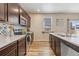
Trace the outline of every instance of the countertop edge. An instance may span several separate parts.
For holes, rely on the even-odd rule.
[[[62,42],[66,44],[66,45],[70,47],[76,51],[79,52],[79,45],[75,44],[77,43],[71,42],[68,40],[66,40],[66,38],[60,36],[54,33],[48,33],[55,36],[61,39]]]
[[[21,37],[20,38],[16,38],[16,40],[14,40],[2,46],[0,46],[0,50],[3,50],[1,49],[5,48],[5,46],[7,46],[16,41],[17,41],[22,38],[26,36],[27,35],[20,35]],[[19,36],[18,35],[18,37],[19,37]]]

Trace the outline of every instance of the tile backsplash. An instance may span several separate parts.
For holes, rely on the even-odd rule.
[[[8,35],[9,30],[8,25],[7,23],[0,23],[0,35]]]
[[[11,25],[7,23],[0,23],[0,35],[4,35],[7,36],[5,35],[11,36],[15,34],[13,33],[18,33],[25,34],[27,32],[27,28],[22,26],[18,24],[19,25]]]

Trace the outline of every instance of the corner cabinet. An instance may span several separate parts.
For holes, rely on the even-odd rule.
[[[17,41],[14,42],[0,49],[0,56],[17,56]]]

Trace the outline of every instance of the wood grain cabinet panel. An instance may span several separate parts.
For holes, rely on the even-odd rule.
[[[51,49],[53,49],[52,46],[53,42],[52,41],[52,37],[53,36],[49,35],[49,42]]]
[[[6,16],[5,18],[7,10],[7,6],[6,3],[0,3],[0,22],[4,22],[7,21]]]
[[[11,24],[19,24],[19,5],[16,3],[8,3],[8,22]]]
[[[61,54],[61,43],[60,38],[56,37],[55,36],[55,40],[56,44],[55,42],[56,46],[55,44],[56,50],[55,52],[57,56],[60,56]]]
[[[25,38],[20,38],[22,39],[18,40],[18,56],[24,56],[26,53],[26,47],[25,42]]]
[[[49,41],[50,45],[50,46],[54,53],[56,54],[56,42],[55,37],[53,37],[50,33],[49,37],[51,37],[49,39],[50,43]]]
[[[8,56],[17,56],[17,49],[15,48],[6,55]]]
[[[22,25],[24,24],[21,24],[21,20],[25,21],[26,23],[27,24],[23,26],[27,26],[25,27],[30,28],[31,23],[31,19],[29,15],[28,15],[26,11],[21,8],[20,9],[20,22],[18,22]]]
[[[17,42],[14,42],[0,49],[0,56],[17,56]]]
[[[57,37],[50,34],[49,37],[49,43],[51,48],[55,54],[56,56],[60,56],[61,54],[61,47],[59,38],[57,38]]]

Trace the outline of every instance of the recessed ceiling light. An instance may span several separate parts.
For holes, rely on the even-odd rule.
[[[40,12],[40,9],[37,9],[37,12]]]

